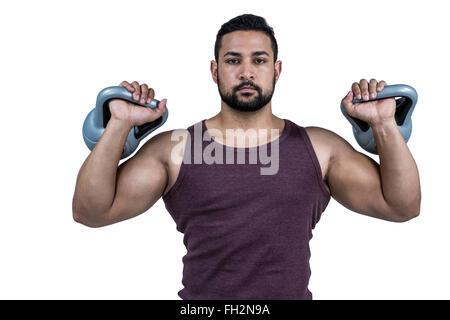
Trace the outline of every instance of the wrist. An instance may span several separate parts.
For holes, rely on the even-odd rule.
[[[388,141],[392,142],[393,137],[398,133],[399,133],[399,130],[397,125],[395,119],[391,119],[389,120],[381,121],[374,123],[371,124],[372,131],[375,139],[376,143],[379,144],[383,141],[388,142]]]
[[[133,127],[134,126],[131,121],[122,119],[118,119],[113,117],[111,117],[107,124],[107,127],[113,128],[117,130],[124,130],[127,132],[129,132]]]
[[[392,128],[397,127],[397,122],[396,124],[395,118],[387,118],[389,119],[384,119],[372,122],[369,123],[369,124],[373,131],[374,130],[384,130]]]

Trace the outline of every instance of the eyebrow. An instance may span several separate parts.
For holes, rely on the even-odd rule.
[[[252,56],[256,56],[265,55],[269,57],[271,56],[265,51],[256,51],[252,53]],[[223,57],[227,56],[228,55],[240,57],[243,56],[240,53],[232,51],[228,51],[230,52],[225,53]]]

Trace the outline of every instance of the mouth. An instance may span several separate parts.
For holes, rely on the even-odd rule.
[[[251,92],[249,91],[254,91],[256,90],[252,87],[247,86],[242,88],[238,91]]]

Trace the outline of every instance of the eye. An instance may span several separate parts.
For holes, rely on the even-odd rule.
[[[237,59],[230,59],[226,61],[226,63],[231,64],[236,64],[240,61]],[[254,60],[256,64],[261,64],[266,62],[266,60],[261,58],[258,58]]]

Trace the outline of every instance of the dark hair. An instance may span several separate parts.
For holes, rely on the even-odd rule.
[[[270,37],[271,41],[272,50],[274,55],[274,62],[277,60],[278,50],[277,42],[275,38],[273,28],[269,26],[264,18],[262,17],[251,14],[244,14],[234,18],[223,24],[217,34],[216,39],[214,52],[215,56],[216,62],[218,62],[218,57],[221,46],[222,37],[226,34],[235,31],[259,31],[263,32]]]

